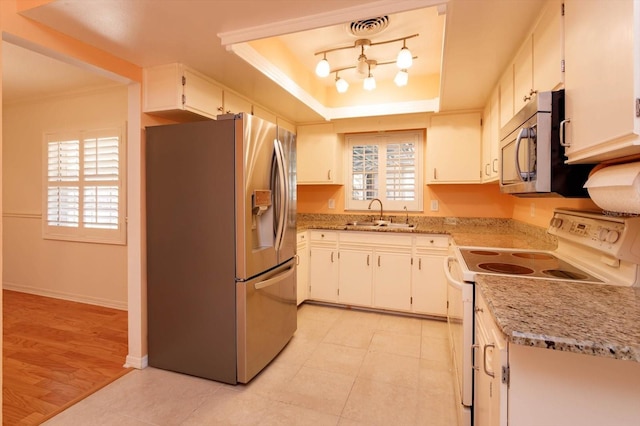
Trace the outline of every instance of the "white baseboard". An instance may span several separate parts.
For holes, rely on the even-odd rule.
[[[143,369],[147,367],[148,367],[148,357],[149,356],[145,355],[142,357],[135,357],[131,355],[127,355],[126,359],[126,363],[124,365],[125,368],[130,368]]]
[[[3,289],[10,290],[37,295],[71,301],[89,304],[126,311],[128,311],[127,302],[118,301],[103,299],[82,295],[54,291],[11,283],[3,282]]]

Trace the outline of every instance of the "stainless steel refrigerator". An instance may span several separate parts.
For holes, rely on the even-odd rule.
[[[296,246],[296,169],[295,135],[271,123],[248,114],[240,114],[213,121],[146,127],[147,302],[149,365],[156,367],[228,383],[247,383],[281,351],[295,332],[297,323],[295,250]]]

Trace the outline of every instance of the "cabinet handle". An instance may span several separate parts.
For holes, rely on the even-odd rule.
[[[378,256],[378,262],[377,263],[379,268],[381,265],[380,256]]]
[[[490,163],[487,163],[484,168],[485,170],[485,175],[488,176],[490,175],[489,169],[490,165]]]
[[[331,178],[331,169],[329,169],[327,173],[327,180],[329,180],[330,182]]]
[[[436,180],[437,180],[437,171],[435,167],[433,170],[433,179]]]
[[[370,255],[367,255],[367,266],[370,266]]]
[[[418,267],[419,265],[419,270],[421,270],[421,258],[419,258]]]
[[[300,259],[299,261],[300,258],[299,255],[296,254],[295,257],[296,261],[296,265],[297,267],[300,263]]]
[[[216,109],[220,112],[223,112],[224,108],[223,110],[223,106],[221,106]]]
[[[487,369],[486,358],[487,348],[492,347],[490,348],[495,348],[495,344],[485,344],[483,350],[483,369],[485,373],[486,374],[491,377],[495,377],[495,373]]]
[[[527,102],[527,101],[531,100],[531,96],[529,96],[525,95],[524,97],[523,95],[523,102]]]
[[[494,160],[493,158],[493,164],[492,166],[493,172],[497,173],[498,172],[497,168],[497,164],[498,160],[496,157]]]
[[[566,124],[571,122],[572,121],[568,118],[566,119],[561,121],[560,123],[560,127],[559,131],[560,135],[560,145],[564,147],[569,147],[571,146],[570,142],[566,142],[565,139],[565,132]]]
[[[335,253],[331,252],[331,263],[334,263],[334,254]]]

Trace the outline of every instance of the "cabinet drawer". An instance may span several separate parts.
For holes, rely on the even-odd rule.
[[[305,231],[303,232],[298,232],[297,235],[297,243],[303,243],[307,241],[308,239],[307,232]]]
[[[320,241],[329,242],[337,242],[338,240],[338,234],[337,232],[327,231],[319,231],[315,230],[317,231],[310,231],[310,240],[316,242]]]
[[[449,237],[445,235],[430,235],[426,236],[416,236],[416,248],[430,248],[447,249],[449,245]]]

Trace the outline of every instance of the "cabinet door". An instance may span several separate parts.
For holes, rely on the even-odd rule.
[[[342,137],[334,132],[332,123],[319,125],[298,126],[297,143],[297,174],[298,184],[342,184],[343,154]]]
[[[380,251],[376,251],[374,279],[374,306],[387,309],[409,311],[411,308],[411,253],[395,253]]]
[[[334,302],[337,301],[338,279],[338,265],[337,252],[334,248],[318,247],[312,246],[310,252],[310,291],[309,295],[310,299]]]
[[[214,84],[204,76],[189,69],[185,68],[184,71],[185,82],[184,87],[184,108],[192,112],[208,117],[215,118],[222,110],[222,89]]]
[[[413,263],[412,286],[412,310],[417,313],[434,315],[446,317],[447,291],[447,284],[443,269],[444,255],[428,254],[423,254],[416,257]]]
[[[514,89],[514,114],[518,112],[531,99],[533,88],[533,38],[529,36],[524,43],[515,58],[513,68],[514,66],[514,81],[513,85]]]
[[[343,249],[341,246],[339,257],[340,265],[338,291],[338,302],[346,304],[351,304],[365,306],[371,306],[372,298],[372,276],[373,250],[367,250]]]
[[[514,87],[513,82],[514,74],[514,69],[513,64],[510,64],[505,71],[500,80],[500,92],[499,96],[500,100],[500,120],[499,124],[501,128],[514,116]]]
[[[562,2],[558,0],[553,0],[548,4],[543,13],[540,20],[533,33],[533,87],[537,92],[555,90],[563,82],[562,61],[562,45],[563,41],[562,28]]]
[[[635,100],[640,95],[637,83],[639,72],[637,52],[640,47],[640,41],[633,39],[640,25],[632,0],[609,1],[601,0],[593,1],[565,0],[565,72],[566,108],[565,117],[570,121],[566,127],[566,143],[571,145],[565,150],[570,162],[581,162],[598,161],[640,152],[637,133],[640,127],[635,110]]]
[[[431,184],[438,183],[475,183],[480,182],[481,176],[481,118],[479,113],[438,115],[431,117],[431,125],[427,131],[427,183]]]
[[[483,349],[488,343],[487,335],[480,316],[476,315],[476,324],[475,329],[476,343],[474,361],[475,367],[474,372],[475,376],[474,381],[474,426],[492,426],[492,403],[491,399],[493,392],[493,378],[486,374],[483,370],[486,361],[484,358],[485,351]]]
[[[489,101],[486,106],[483,114],[482,131],[482,182],[490,182],[498,179],[499,145],[499,89],[497,86],[492,93]]]
[[[297,254],[296,253],[297,265],[297,303],[298,305],[305,301],[308,297],[309,289],[309,257],[308,244],[306,238],[306,232],[304,233],[298,233]]]
[[[247,113],[251,114],[253,110],[251,102],[229,91],[224,91],[224,114],[230,114]]]

